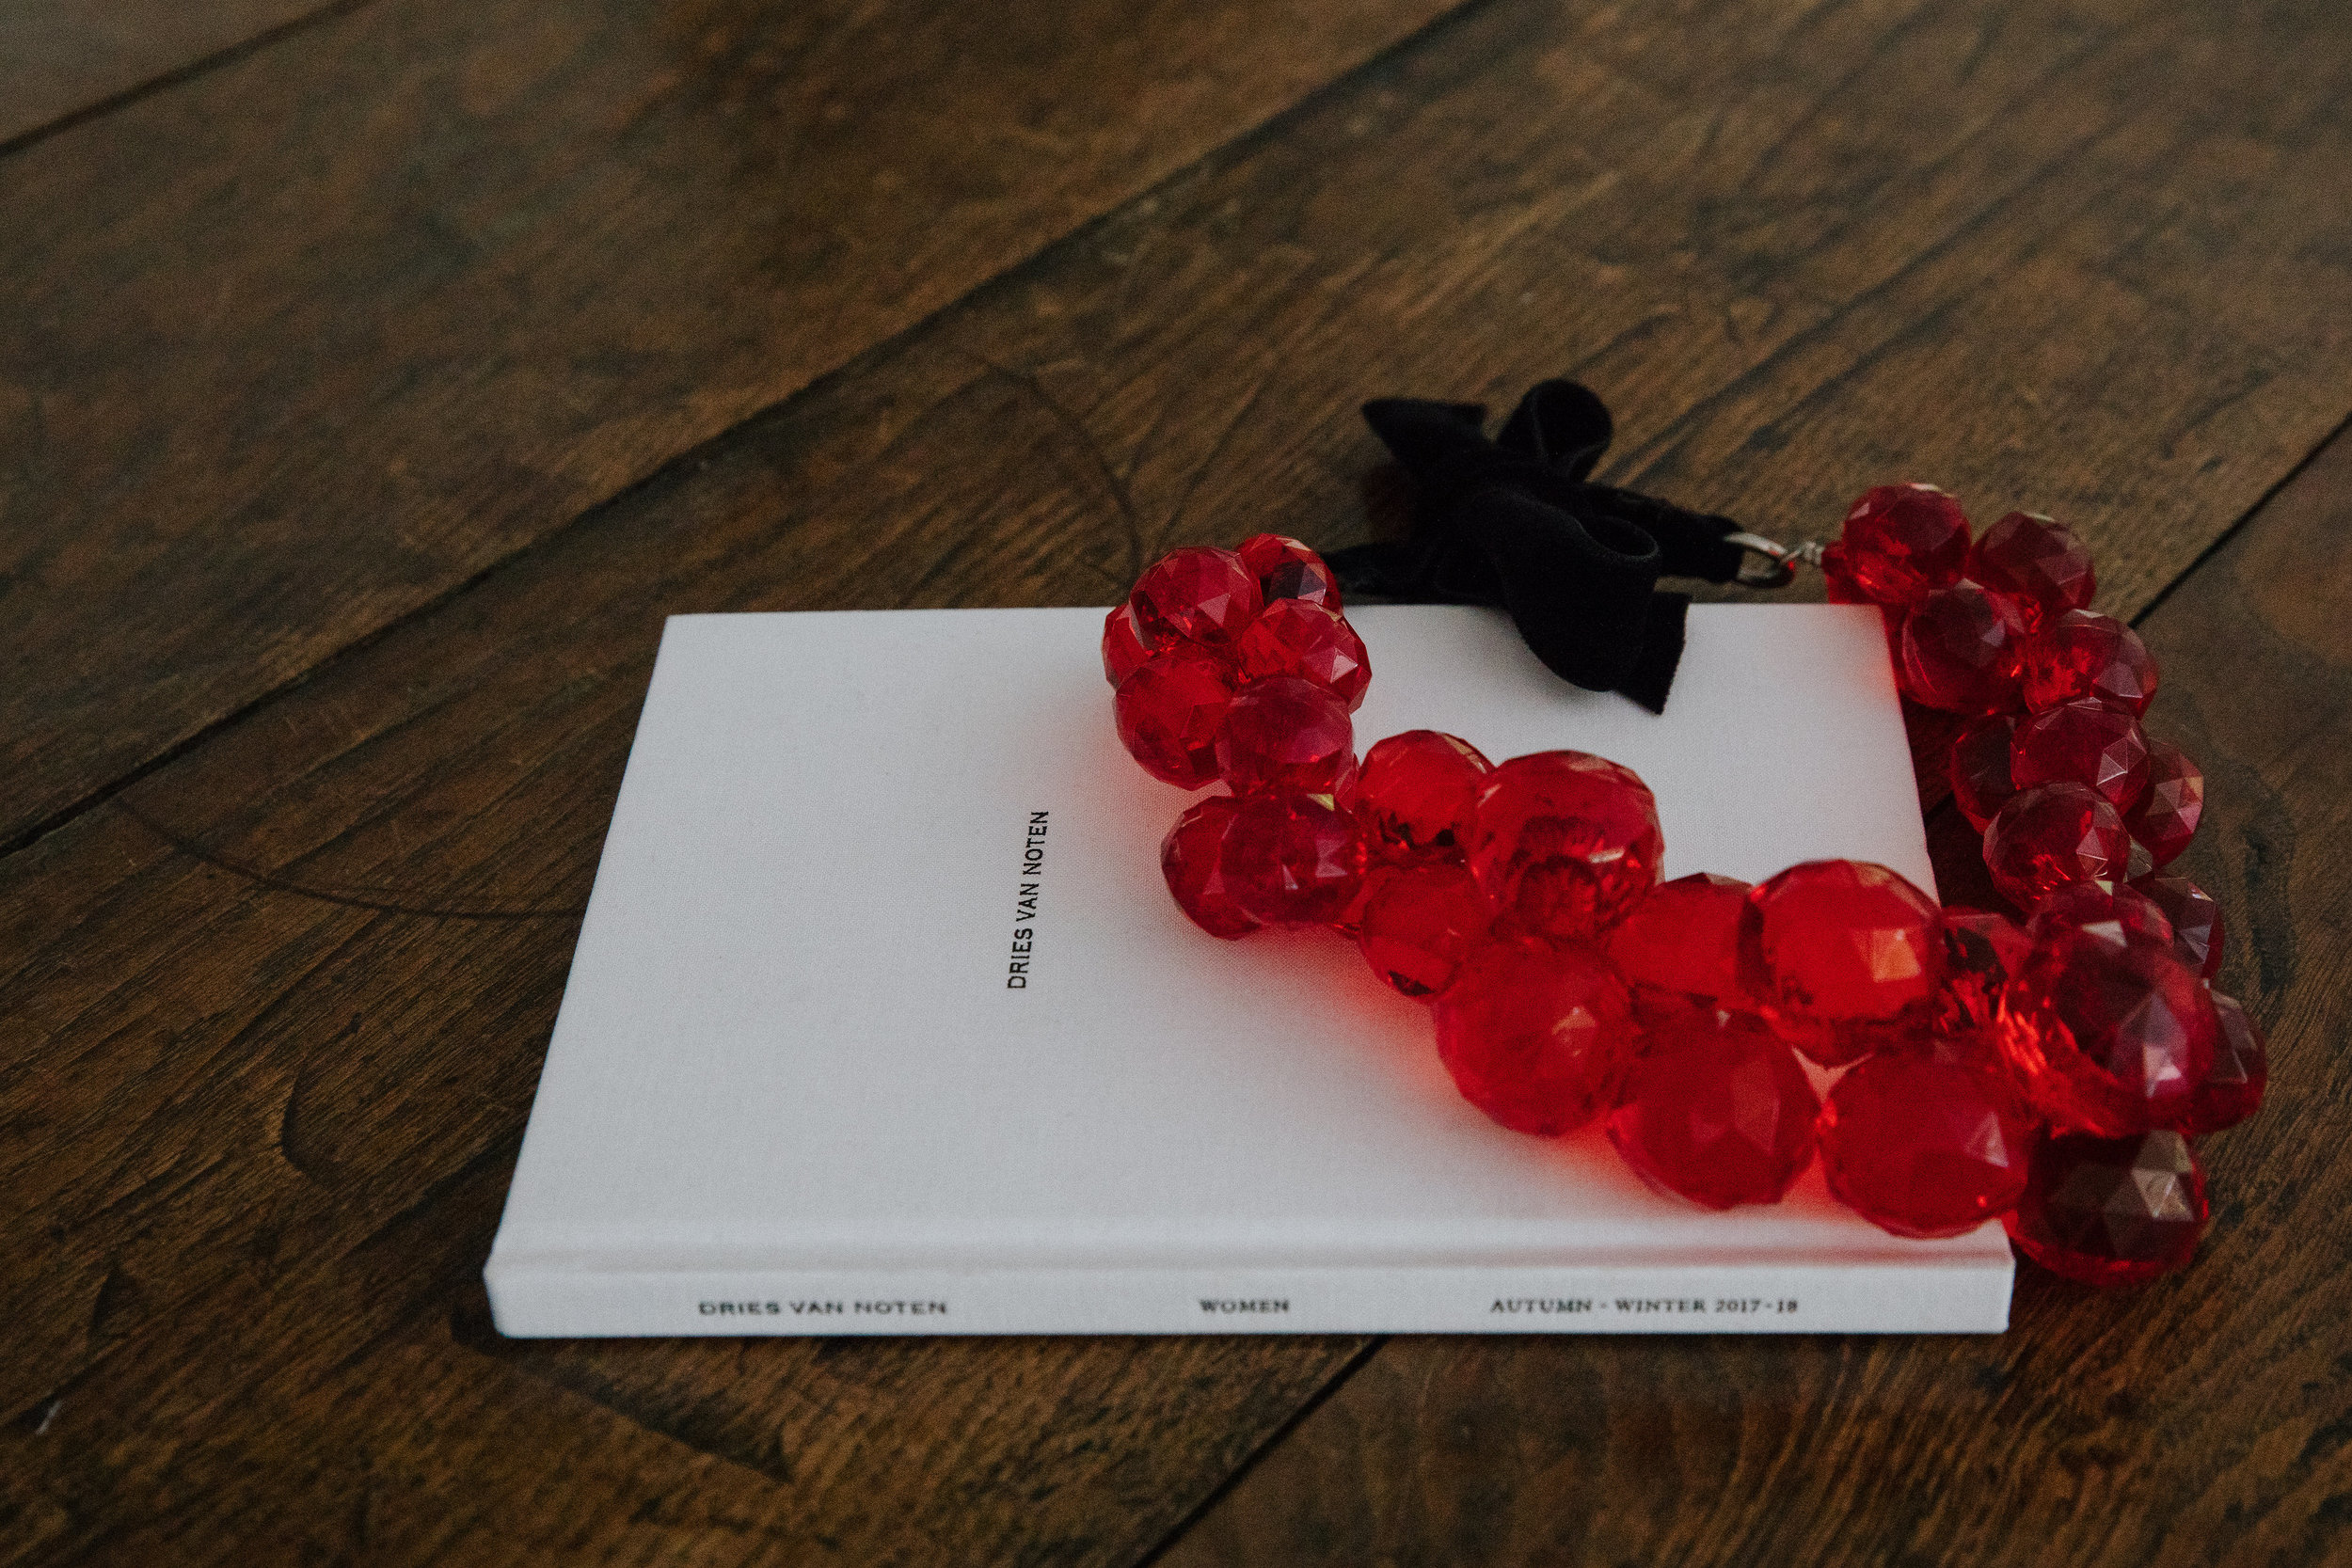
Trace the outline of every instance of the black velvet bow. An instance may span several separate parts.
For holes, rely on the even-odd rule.
[[[1326,556],[1345,592],[1394,600],[1501,606],[1511,614],[1529,647],[1554,673],[1582,689],[1619,691],[1654,713],[1662,711],[1683,644],[1688,596],[1655,590],[1661,575],[1728,582],[1740,573],[1744,551],[1727,539],[1739,524],[1587,479],[1610,443],[1613,423],[1600,398],[1580,383],[1551,379],[1531,388],[1493,440],[1484,435],[1485,406],[1396,398],[1368,402],[1363,416],[1417,484],[1415,517],[1410,536],[1343,549]]]

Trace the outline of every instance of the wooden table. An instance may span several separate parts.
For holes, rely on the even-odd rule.
[[[2339,0],[1544,4],[1537,0],[1296,0],[1263,7],[588,0],[20,0],[0,20],[0,1558],[27,1562],[1654,1563],[2296,1562],[2352,1555],[2352,24]],[[2018,505],[2067,518],[2099,555],[2102,608],[2136,620],[2166,666],[2152,724],[2203,760],[2214,805],[2184,868],[2223,897],[2233,936],[2223,980],[2269,1028],[2277,1075],[2263,1117],[2210,1144],[2217,1220],[2198,1265],[2136,1295],[2092,1295],[2026,1269],[2001,1338],[1279,1338],[520,1343],[491,1331],[479,1281],[663,615],[703,610],[1105,603],[1161,547],[1271,529],[1338,546],[1394,510],[1355,404],[1391,391],[1502,402],[1555,372],[1595,383],[1621,416],[1611,476],[1795,537],[1826,532],[1866,483],[1932,476],[1987,518]],[[1934,830],[1955,878],[1971,846],[1948,810]]]

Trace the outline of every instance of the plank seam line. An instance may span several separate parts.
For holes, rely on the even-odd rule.
[[[493,578],[551,548],[608,512],[718,457],[727,445],[895,356],[970,304],[1008,288],[1057,251],[1079,246],[1146,202],[1153,202],[1183,182],[1219,172],[1343,92],[1504,0],[1463,0],[1329,81],[1040,245],[916,320],[647,469],[545,533],[482,565],[476,571],[238,705],[115,778],[35,821],[0,844],[0,862],[10,858],[184,756],[213,737],[412,624],[436,614]],[[375,0],[340,0],[340,7],[312,14],[357,10]],[[279,31],[308,24],[313,18],[301,18]],[[269,34],[247,42],[258,48]],[[14,144],[0,143],[0,157]]]
[[[2347,416],[2257,499],[2255,502],[2208,544],[2186,566],[2163,585],[2142,609],[2130,617],[2130,624],[2136,627],[2145,624],[2182,586],[2229,544],[2284,490],[2303,475],[2328,450],[2352,431],[2352,412]]]
[[[1249,1475],[1263,1459],[1280,1446],[1385,1345],[1391,1337],[1384,1334],[1371,1338],[1250,1452],[1135,1563],[1135,1568],[1152,1568]]]
[[[376,0],[334,0],[314,9],[119,89],[0,141],[0,159],[12,156],[55,136],[244,59],[312,26],[334,21],[374,4]]]

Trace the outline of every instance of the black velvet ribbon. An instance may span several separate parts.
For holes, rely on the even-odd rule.
[[[1405,602],[1496,605],[1509,611],[1525,641],[1549,669],[1581,689],[1619,691],[1652,712],[1662,712],[1683,645],[1688,596],[1656,589],[1661,576],[1729,582],[1740,573],[1744,551],[1725,539],[1740,525],[1587,478],[1610,444],[1613,423],[1602,400],[1580,383],[1550,379],[1530,389],[1494,439],[1484,434],[1485,406],[1390,397],[1364,404],[1365,420],[1416,483],[1415,515],[1410,535],[1335,551],[1326,557],[1345,593]]]

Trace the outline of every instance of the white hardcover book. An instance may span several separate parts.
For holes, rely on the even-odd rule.
[[[1458,1097],[1435,1054],[1426,1009],[1377,983],[1349,942],[1319,930],[1216,941],[1187,923],[1162,884],[1157,846],[1188,797],[1146,776],[1120,750],[1097,652],[1101,610],[688,615],[668,622],[486,1277],[498,1327],[510,1336],[911,1333],[2000,1331],[2013,1266],[1998,1225],[1934,1243],[1890,1237],[1829,1200],[1817,1164],[1782,1205],[1713,1213],[1647,1190],[1594,1128],[1556,1141],[1504,1131]],[[1353,610],[1376,676],[1358,718],[1359,745],[1412,727],[1455,732],[1494,758],[1573,747],[1633,767],[1657,795],[1669,878],[1705,869],[1754,880],[1809,858],[1863,858],[1933,886],[1879,616],[1869,607],[1694,607],[1681,673],[1663,718],[1552,678],[1495,612],[1441,606]]]

